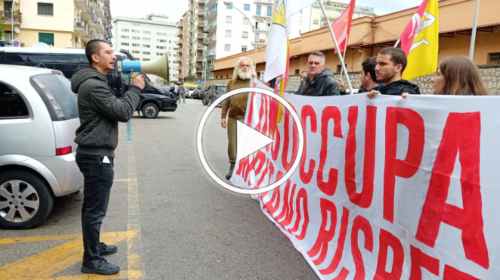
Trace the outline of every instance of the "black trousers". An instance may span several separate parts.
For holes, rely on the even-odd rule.
[[[103,163],[103,156],[88,155],[76,153],[76,162],[84,177],[84,198],[81,215],[84,250],[84,260],[88,261],[95,260],[100,258],[100,232],[102,221],[106,214],[110,196],[110,192],[114,178],[114,167],[113,158],[109,157],[110,163]]]

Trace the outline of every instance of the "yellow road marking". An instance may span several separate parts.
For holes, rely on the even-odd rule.
[[[15,262],[6,265],[0,268],[0,275],[2,275],[2,279],[17,279],[21,278],[36,279],[46,279],[59,272],[79,262],[81,262],[83,254],[83,242],[81,236],[76,239],[53,248]],[[130,231],[124,232],[115,232],[101,233],[101,241],[110,244],[114,244],[129,238],[135,237],[137,233]],[[95,279],[93,278],[88,278],[88,275],[82,275],[87,278],[77,278],[80,279]]]
[[[135,178],[128,178],[126,179],[115,179],[114,182],[128,182],[137,181],[137,179]]]
[[[97,280],[120,279],[139,279],[143,273],[140,271],[128,270],[130,271],[121,271],[117,274],[113,275],[105,276],[91,274],[87,274],[72,276],[62,276],[54,278],[15,278],[11,280]]]
[[[30,237],[10,238],[6,238],[0,239],[0,245],[3,245],[21,243],[33,242],[42,241],[61,240],[68,239],[75,239],[82,236],[81,234],[68,234],[66,235],[60,235],[38,236]]]

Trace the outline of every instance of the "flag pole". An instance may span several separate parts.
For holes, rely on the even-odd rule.
[[[345,47],[343,57],[344,62],[345,60],[346,53],[348,42],[348,37],[347,35],[346,40]],[[342,67],[340,76],[342,77],[343,73],[343,69]]]
[[[394,46],[395,48],[399,45],[400,41],[399,37],[395,45]]]
[[[329,21],[328,16],[326,12],[325,8],[323,4],[323,0],[318,0],[319,3],[323,14],[324,15],[328,25],[328,27],[334,42],[335,48],[338,50],[338,43],[334,33],[331,25]],[[344,60],[343,60],[341,52],[338,51],[337,54],[341,62],[342,69],[346,72],[346,76],[348,84],[350,91],[351,95],[353,92],[351,82],[346,70]]]
[[[476,36],[477,28],[477,23],[479,10],[480,0],[476,0],[475,13],[475,14],[472,31],[471,41],[470,52],[469,56],[470,60],[473,60],[475,45]]]

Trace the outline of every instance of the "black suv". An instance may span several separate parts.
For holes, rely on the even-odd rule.
[[[66,50],[58,52],[57,50],[51,49],[48,51],[38,49],[24,48],[21,49],[13,48],[2,50],[0,48],[0,64],[18,65],[25,66],[40,67],[58,70],[62,72],[66,78],[70,79],[77,68],[84,66],[88,66],[88,61],[83,50]],[[177,107],[176,97],[164,87],[153,84],[145,74],[145,87],[140,95],[140,102],[135,111],[141,112],[145,118],[156,118],[160,111],[165,112],[171,112],[176,111]],[[119,74],[115,65],[115,71],[111,71],[106,75],[110,85],[115,91],[116,97],[121,97],[131,83],[130,74]],[[117,60],[136,60],[127,50],[120,50],[120,53],[116,53]],[[123,86],[116,86],[118,81]]]

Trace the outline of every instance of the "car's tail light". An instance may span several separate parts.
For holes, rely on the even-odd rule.
[[[41,90],[41,92],[45,95],[48,100],[48,102],[51,106],[52,107],[57,118],[57,120],[64,120],[65,118],[64,112],[63,112],[62,108],[52,92],[51,92],[39,78],[35,76],[34,78],[33,76],[33,80]]]
[[[70,146],[62,148],[56,148],[56,156],[66,155],[72,153],[72,147]]]
[[[213,95],[216,95],[218,93],[215,91],[214,90]]]
[[[61,75],[62,75],[62,72],[56,70],[52,70],[52,74]]]

